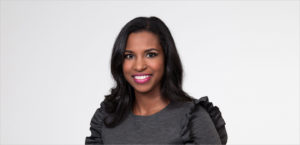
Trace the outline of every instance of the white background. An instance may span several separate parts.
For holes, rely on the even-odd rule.
[[[85,137],[90,135],[89,124],[92,116],[113,85],[113,81],[110,74],[109,63],[112,46],[117,35],[123,26],[130,20],[138,16],[156,16],[162,19],[169,27],[177,45],[184,67],[184,88],[188,93],[196,98],[208,96],[212,102],[220,108],[227,125],[228,137],[228,144],[299,144],[299,15],[299,0],[280,0],[247,1],[243,0],[181,1],[128,1],[66,0],[62,1],[12,0],[1,0],[1,44],[1,126],[0,144],[84,144]]]

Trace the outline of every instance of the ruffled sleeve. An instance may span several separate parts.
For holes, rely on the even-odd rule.
[[[91,120],[90,125],[91,136],[86,137],[85,141],[85,145],[102,145],[103,143],[102,137],[101,132],[102,134],[102,128],[104,124],[103,120],[104,120],[105,113],[104,112],[104,107],[103,103],[101,103],[101,107],[97,109],[93,116]]]
[[[215,106],[210,102],[209,101],[207,96],[205,96],[193,102],[188,113],[186,114],[184,124],[185,124],[181,132],[182,138],[185,144],[226,144],[227,142],[227,135],[225,127],[225,122],[221,115],[219,108]]]

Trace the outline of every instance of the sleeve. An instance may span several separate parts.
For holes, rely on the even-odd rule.
[[[103,106],[99,108],[98,108],[94,114],[91,120],[90,125],[91,136],[86,137],[85,141],[85,145],[99,145],[103,144],[102,136],[101,135],[102,131],[102,127],[104,124],[103,125],[104,115]]]
[[[227,143],[227,135],[225,127],[225,123],[218,108],[218,107],[212,105],[212,103],[208,101],[208,100],[207,96],[203,97],[198,100],[194,100],[192,107],[189,113],[186,114],[187,121],[186,122],[187,124],[185,128],[184,139],[185,139],[185,143],[190,144],[211,144],[215,145],[218,144],[218,145]]]
[[[196,101],[196,104],[199,104],[206,110],[210,117],[218,134],[222,144],[225,145],[227,142],[228,137],[227,134],[226,128],[225,126],[226,124],[218,107],[213,105],[211,101],[210,103],[209,100],[207,96],[205,96]],[[200,105],[196,105],[198,106]]]

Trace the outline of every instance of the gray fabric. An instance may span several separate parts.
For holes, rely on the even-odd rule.
[[[182,103],[176,102],[172,102],[162,110],[152,115],[148,116],[140,116],[134,115],[131,111],[127,118],[119,125],[113,128],[108,128],[104,126],[102,121],[101,129],[98,124],[98,128],[95,127],[94,130],[98,132],[93,134],[93,123],[91,126],[92,136],[86,138],[86,145],[88,139],[90,143],[92,138],[97,139],[105,144],[221,144],[219,135],[211,118],[205,109],[201,105],[197,106],[198,109],[192,113],[191,111],[196,105],[192,102],[188,102]],[[96,111],[92,120],[95,124],[100,122],[99,117],[102,113],[100,111]]]

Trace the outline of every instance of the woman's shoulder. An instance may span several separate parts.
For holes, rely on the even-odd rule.
[[[222,144],[226,144],[227,140],[227,134],[226,130],[225,125],[226,124],[222,116],[220,109],[216,106],[214,106],[212,102],[210,102],[207,96],[205,96],[198,99],[193,99],[192,101],[180,103],[181,104],[180,106],[185,109],[186,114],[185,119],[186,117],[186,128],[190,130],[191,126],[195,126],[199,127],[199,125],[203,125],[202,123],[213,126],[214,127],[211,127],[216,129],[219,136]]]
[[[214,114],[209,114],[210,112],[214,112],[218,110],[218,108],[217,106],[213,106],[212,102],[210,102],[207,96],[205,96],[198,99],[196,99],[192,98],[191,100],[182,102],[173,102],[172,107],[180,110],[188,115],[197,115],[201,114],[206,115],[212,115]],[[219,112],[221,113],[220,110]]]
[[[104,110],[105,106],[103,102],[102,101],[99,108],[97,108],[92,118],[90,123],[90,127],[91,135],[86,137],[85,142],[85,144],[103,144],[102,135],[102,129],[104,125],[104,119],[106,115],[106,112]]]
[[[100,108],[99,106],[94,113],[93,117],[92,118],[91,123],[94,123],[98,125],[102,124],[104,119],[107,114],[105,111],[105,105],[102,101],[100,104]]]

